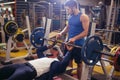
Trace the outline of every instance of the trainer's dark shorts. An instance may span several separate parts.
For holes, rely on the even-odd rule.
[[[77,64],[81,63],[82,62],[81,53],[81,49],[79,48],[74,47],[71,53],[72,55],[72,59],[74,59]],[[64,56],[67,52],[67,49],[65,47]]]

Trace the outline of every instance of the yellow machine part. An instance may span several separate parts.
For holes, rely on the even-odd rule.
[[[14,35],[13,40],[17,42],[22,42],[23,41],[25,37],[24,33],[23,33],[21,28],[18,28],[18,30],[16,34]],[[20,34],[21,38],[19,39],[18,37]]]

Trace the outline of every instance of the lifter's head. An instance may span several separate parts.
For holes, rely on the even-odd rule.
[[[55,46],[50,49],[50,53],[55,57],[62,56],[62,52],[59,47],[60,46]]]

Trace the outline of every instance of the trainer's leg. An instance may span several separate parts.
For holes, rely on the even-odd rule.
[[[61,66],[65,68],[66,70],[66,66],[67,67],[69,63],[72,58],[72,56],[71,52],[68,51],[64,57],[64,58],[61,62]]]
[[[81,79],[82,71],[82,63],[78,63],[80,64],[77,64],[77,75],[79,80]]]
[[[77,76],[79,80],[81,79],[82,66],[81,51],[82,50],[78,48],[74,48],[73,53],[74,54],[73,57],[74,58],[76,63],[77,63]]]
[[[19,66],[21,64],[10,64],[12,65],[8,65],[4,67],[0,68],[0,80],[9,78]]]
[[[68,66],[73,67],[72,62],[74,60],[71,59]],[[66,47],[66,45],[64,51],[64,57],[68,51]],[[72,51],[71,50],[71,52],[72,52]]]

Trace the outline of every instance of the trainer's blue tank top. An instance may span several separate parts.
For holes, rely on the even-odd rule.
[[[68,23],[68,28],[69,26],[68,31],[68,39],[72,38],[77,35],[81,33],[82,32],[83,32],[82,22],[80,21],[80,17],[82,13],[77,14],[79,15],[73,15],[69,16]],[[80,39],[75,41],[75,45],[77,45],[82,46],[84,42],[84,38],[82,38]]]

